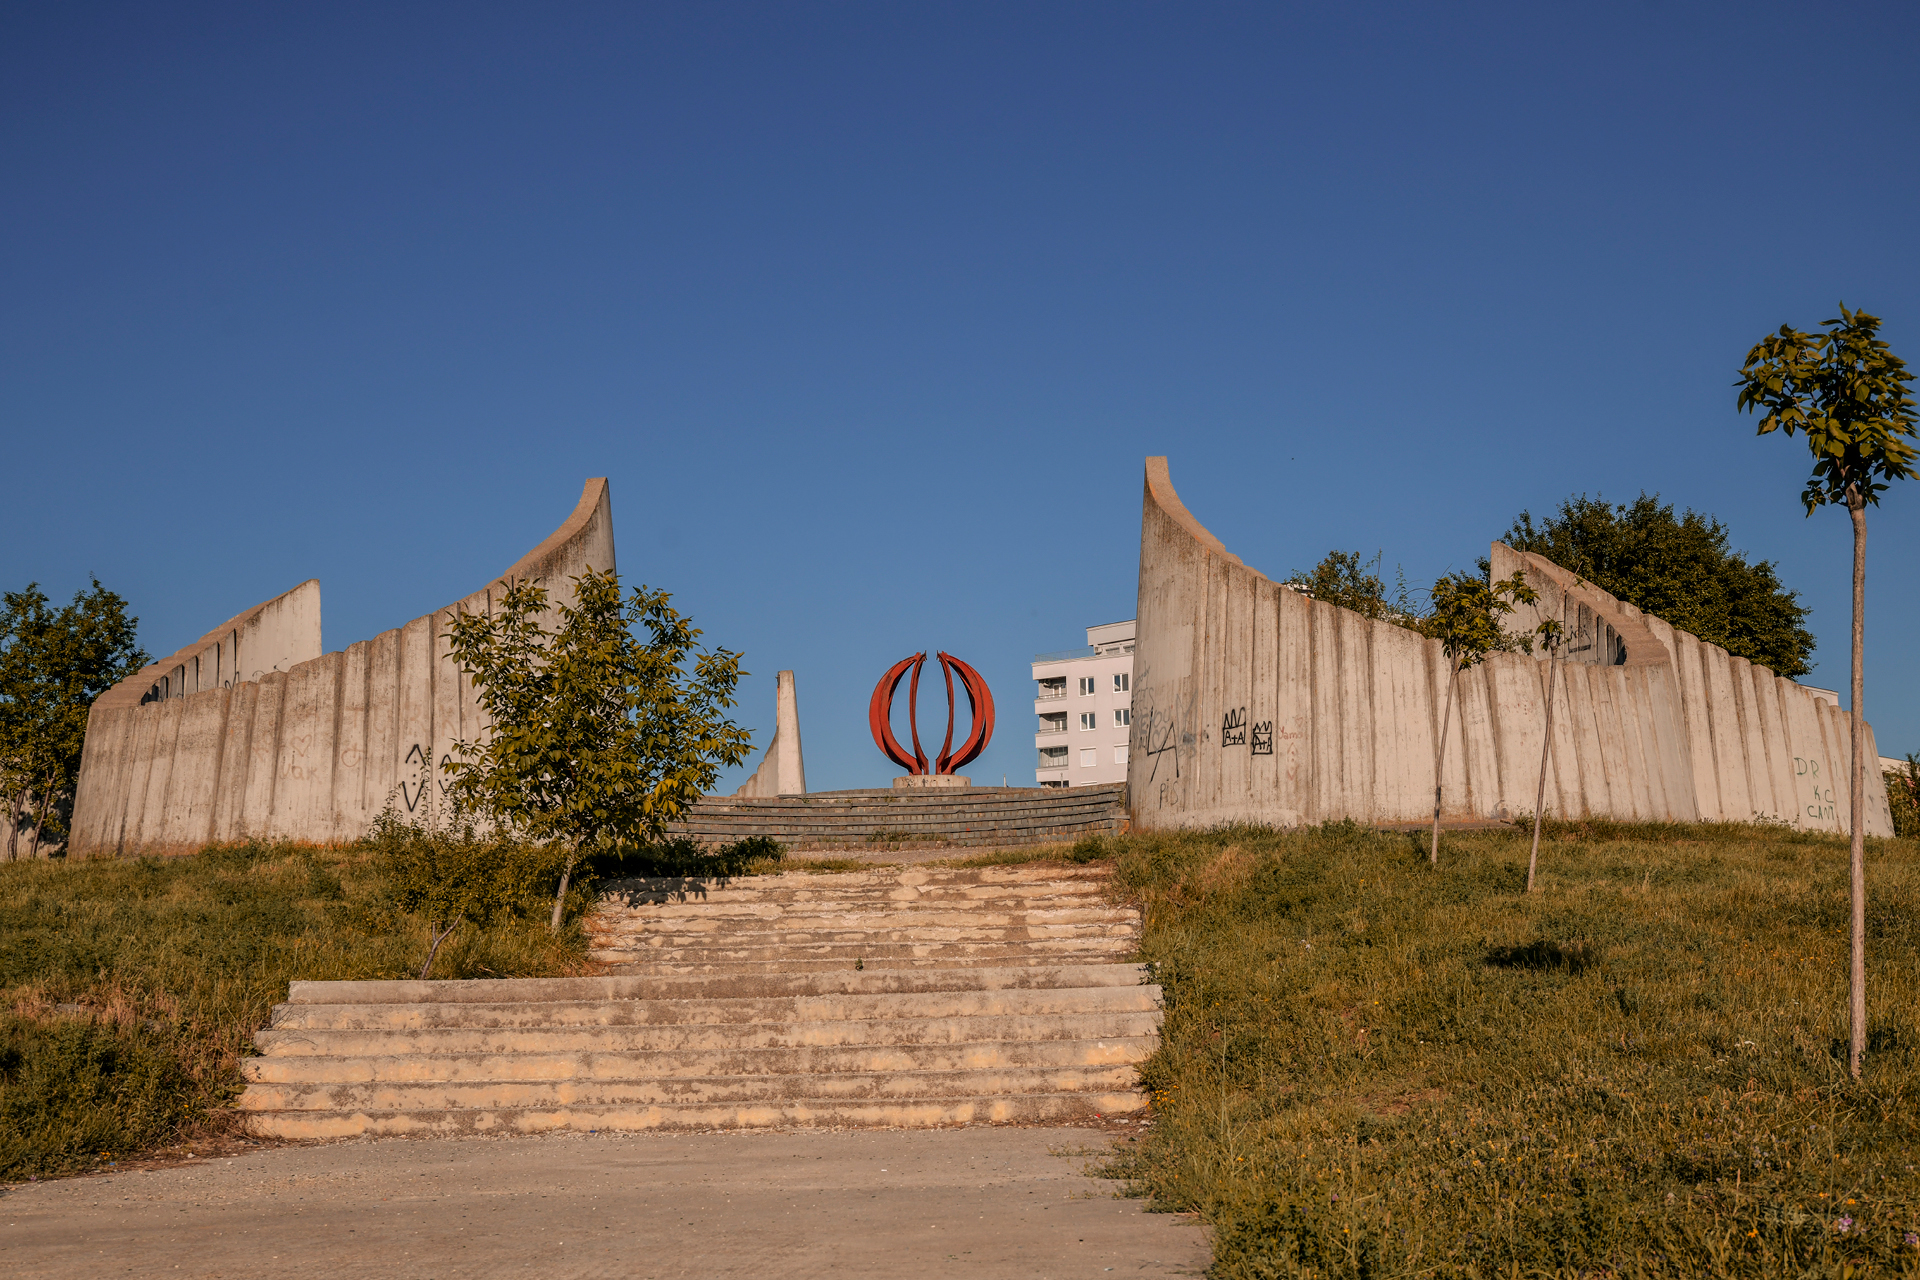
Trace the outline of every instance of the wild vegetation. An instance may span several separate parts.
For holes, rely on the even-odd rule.
[[[1920,1272],[1920,1089],[1920,845],[1904,840],[1869,842],[1871,1027],[1862,1080],[1848,1077],[1848,850],[1845,838],[1751,825],[1690,827],[1548,822],[1537,893],[1526,893],[1527,831],[1455,833],[1437,870],[1427,863],[1424,837],[1343,825],[1289,832],[1250,828],[1110,839],[1119,885],[1144,908],[1143,954],[1166,993],[1164,1044],[1143,1069],[1157,1121],[1114,1166],[1162,1208],[1197,1211],[1215,1232],[1217,1276],[1837,1276]]]
[[[428,915],[407,909],[405,882],[391,879],[385,864],[393,851],[372,843],[343,851],[258,843],[219,847],[182,859],[16,862],[0,869],[0,1180],[74,1172],[221,1126],[219,1106],[239,1091],[238,1063],[292,979],[417,977],[434,927]],[[515,901],[494,903],[485,920],[446,938],[433,965],[437,977],[541,976],[577,972],[584,966],[585,945],[576,921],[587,900],[577,889],[569,898],[569,925],[556,935],[545,927],[553,876],[529,882]]]

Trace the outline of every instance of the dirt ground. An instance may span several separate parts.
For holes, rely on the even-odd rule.
[[[973,1127],[942,1130],[561,1134],[535,1137],[394,1140],[254,1148],[227,1146],[197,1157],[9,1188],[0,1195],[0,1277],[143,1275],[198,1277],[303,1275],[441,1277],[539,1276],[702,1277],[1074,1277],[1199,1275],[1210,1256],[1202,1230],[1182,1216],[1153,1214],[1082,1171],[1125,1129]]]

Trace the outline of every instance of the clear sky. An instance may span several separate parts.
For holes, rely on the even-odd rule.
[[[1920,364],[1919,8],[1908,5],[965,4],[10,4],[0,11],[0,427],[7,479],[0,582],[68,596],[92,573],[130,599],[156,655],[310,576],[321,579],[327,647],[364,639],[483,586],[566,517],[586,476],[610,476],[622,575],[670,590],[713,641],[746,653],[741,721],[771,738],[775,670],[795,669],[811,788],[884,785],[894,771],[866,738],[865,699],[891,661],[941,647],[979,666],[1001,700],[1001,734],[972,774],[1032,782],[1029,658],[1134,612],[1142,458],[1165,453],[1187,506],[1249,564],[1278,577],[1337,547],[1383,553],[1417,583],[1472,563],[1523,507],[1541,513],[1577,491],[1628,500],[1644,490],[1719,517],[1813,607],[1818,685],[1847,683],[1849,532],[1844,512],[1801,513],[1804,444],[1754,436],[1730,385],[1749,345],[1783,321],[1812,328],[1842,301],[1883,314],[1893,347]],[[1920,749],[1920,674],[1914,662],[1920,482],[1870,514],[1867,709],[1887,753]]]

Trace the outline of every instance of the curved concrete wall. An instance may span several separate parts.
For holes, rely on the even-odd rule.
[[[1146,461],[1128,786],[1133,820],[1142,829],[1206,826],[1241,821],[1291,825],[1349,818],[1372,822],[1413,822],[1432,817],[1433,746],[1440,731],[1447,665],[1438,642],[1299,594],[1248,568],[1192,517],[1174,492],[1164,457]],[[1543,559],[1493,544],[1494,574],[1523,570],[1552,614],[1564,609],[1591,646],[1559,666],[1556,676],[1553,766],[1547,785],[1547,809],[1558,816],[1681,821],[1770,819],[1812,829],[1848,831],[1848,717],[1812,693],[1590,587]],[[1496,653],[1460,677],[1444,772],[1445,817],[1454,820],[1507,818],[1533,808],[1544,729],[1545,660]],[[1866,827],[1869,834],[1892,834],[1883,777],[1868,768]],[[1515,616],[1510,626],[1532,626],[1532,609]]]
[[[489,612],[495,595],[516,579],[539,578],[547,585],[554,608],[571,597],[570,579],[589,569],[616,568],[608,487],[604,479],[592,479],[568,521],[491,585],[456,603],[337,653],[320,654],[319,585],[311,581],[235,619],[100,696],[91,710],[77,791],[70,853],[78,855],[188,852],[210,841],[261,837],[332,843],[362,836],[390,797],[405,814],[429,815],[443,802],[444,770],[454,741],[484,732],[485,718],[446,649],[445,626],[458,611]]]

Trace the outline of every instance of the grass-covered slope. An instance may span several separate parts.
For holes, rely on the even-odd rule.
[[[239,1089],[238,1062],[291,979],[416,977],[428,946],[422,924],[391,907],[372,853],[249,843],[165,861],[24,862],[0,865],[0,1180],[76,1171],[157,1146],[218,1121],[213,1109]],[[489,930],[462,929],[440,950],[434,977],[540,976],[578,971],[585,949],[577,926],[549,935],[544,900]]]
[[[1542,892],[1524,893],[1526,837],[1517,831],[1448,835],[1437,871],[1415,839],[1342,826],[1286,833],[1246,829],[1116,840],[1118,879],[1145,909],[1144,954],[1166,991],[1165,1045],[1145,1068],[1158,1122],[1119,1165],[1164,1207],[1197,1210],[1216,1232],[1216,1277],[1462,1275],[1789,1276],[1914,1273],[1919,1229],[1920,975],[1920,846],[1908,841],[1869,842],[1869,985],[1872,1033],[1864,1081],[1852,1084],[1845,1070],[1846,848],[1842,840],[1759,827],[1554,827],[1542,851]]]

